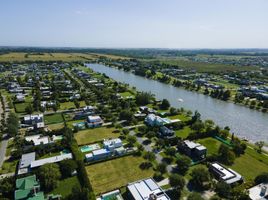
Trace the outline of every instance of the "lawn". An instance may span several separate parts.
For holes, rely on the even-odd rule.
[[[185,115],[181,114],[178,115],[170,116],[168,117],[171,119],[178,119],[184,122],[189,120],[190,118]]]
[[[64,123],[58,123],[56,124],[52,124],[48,125],[48,128],[52,130],[56,130],[60,129],[64,127]]]
[[[128,156],[126,157],[118,158],[116,159],[87,166],[86,169],[95,194],[99,194],[108,191],[124,186],[129,183],[138,180],[150,177],[154,174],[152,169],[143,170],[139,168],[140,164],[145,161],[142,157]]]
[[[190,133],[191,132],[191,128],[189,126],[185,126],[185,127],[182,128],[184,129],[177,130],[175,131],[176,135],[177,136],[183,138],[187,138],[187,137]]]
[[[11,160],[13,161],[9,160],[8,160],[4,161],[4,162],[2,166],[2,168],[0,168],[0,174],[12,173],[13,171],[15,174],[17,164],[18,162],[18,160]]]
[[[78,143],[78,145],[81,145],[88,144],[103,140],[104,139],[112,138],[116,138],[119,137],[119,133],[116,132],[114,128],[111,128],[101,127],[99,128],[82,130],[75,134],[75,137]]]
[[[72,188],[75,186],[79,186],[80,188],[80,184],[78,179],[75,175],[74,177],[72,177],[61,180],[60,181],[58,184],[58,185],[54,190],[49,193],[52,194],[58,194],[62,195],[62,198],[65,198],[66,197],[72,193]]]
[[[245,154],[236,159],[234,163],[230,168],[236,171],[242,175],[246,181],[254,180],[254,178],[258,175],[263,172],[268,172],[268,157],[255,151],[255,150],[248,147]]]
[[[69,101],[69,102],[60,103],[60,109],[62,110],[75,109],[76,108],[73,102]]]
[[[18,103],[14,104],[16,112],[19,113],[25,113],[25,108],[30,104],[28,103]]]
[[[222,143],[219,141],[213,138],[209,137],[210,138],[206,138],[197,140],[197,142],[203,145],[207,148],[207,155],[217,155],[218,151],[219,148]]]
[[[54,124],[63,122],[62,114],[60,113],[56,113],[54,114],[46,115],[44,116],[45,124]]]

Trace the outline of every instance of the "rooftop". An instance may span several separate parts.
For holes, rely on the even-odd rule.
[[[149,199],[162,200],[168,200],[170,199],[167,195],[156,183],[153,179],[152,180],[151,178],[142,180],[132,183],[128,184],[127,188],[132,195],[135,200],[145,200]]]

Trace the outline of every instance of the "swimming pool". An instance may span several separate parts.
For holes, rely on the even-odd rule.
[[[97,144],[93,144],[91,145],[86,145],[81,147],[80,149],[82,153],[87,152],[89,152],[95,150],[100,149],[100,146]]]

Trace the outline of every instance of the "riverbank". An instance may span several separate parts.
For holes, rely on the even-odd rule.
[[[153,80],[144,78],[125,71],[99,64],[88,64],[86,65],[96,72],[103,73],[117,81],[126,83],[142,91],[154,93],[157,99],[168,99],[173,107],[183,107],[193,111],[197,110],[200,112],[204,119],[213,119],[215,123],[222,127],[229,126],[236,135],[241,138],[245,137],[254,144],[257,141],[268,141],[268,129],[267,125],[268,118],[268,114],[246,108],[246,107],[223,101],[198,93],[186,90]],[[178,101],[178,98],[183,98],[183,102]]]

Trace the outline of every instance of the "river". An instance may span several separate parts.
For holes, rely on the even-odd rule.
[[[157,81],[138,76],[132,73],[99,64],[85,64],[90,68],[96,72],[104,73],[111,78],[120,82],[126,83],[140,91],[151,92],[157,99],[161,99],[165,98],[169,100],[170,104],[174,107],[178,108],[183,107],[192,111],[198,110],[201,113],[202,119],[212,119],[217,124],[222,127],[229,126],[236,136],[241,137],[245,137],[251,141],[251,142],[262,141],[268,142],[268,113],[264,113],[254,110],[249,109],[249,108],[220,100],[195,92],[188,91],[182,88],[179,88]],[[177,100],[183,98],[183,102]]]

